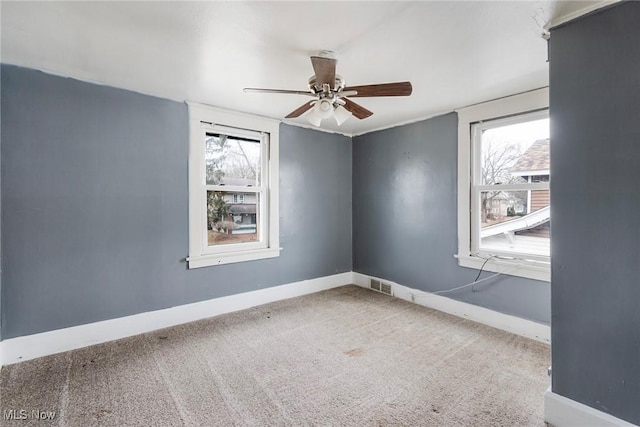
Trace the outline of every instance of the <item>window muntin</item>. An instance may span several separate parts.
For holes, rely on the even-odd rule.
[[[472,155],[471,188],[471,252],[485,258],[496,255],[500,255],[522,259],[548,262],[550,254],[549,151],[549,122],[547,110],[472,124]]]
[[[260,118],[188,102],[190,119],[189,194],[189,268],[193,268],[279,256],[278,216],[278,139],[279,123],[273,120]]]

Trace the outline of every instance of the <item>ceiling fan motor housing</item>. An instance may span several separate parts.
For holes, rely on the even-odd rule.
[[[336,93],[340,91],[344,88],[346,84],[344,80],[341,76],[337,75],[336,74],[334,86],[330,90],[331,92]],[[316,85],[317,80],[315,75],[310,77],[308,81],[308,85],[311,91],[317,94],[323,92],[323,88]]]

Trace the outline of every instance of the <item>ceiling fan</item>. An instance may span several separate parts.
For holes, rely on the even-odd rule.
[[[296,118],[309,111],[306,117],[309,122],[315,126],[319,126],[322,120],[333,116],[339,126],[352,115],[359,119],[365,119],[374,113],[349,99],[349,98],[360,97],[409,96],[412,92],[412,86],[410,82],[403,82],[376,84],[356,86],[346,86],[344,79],[335,73],[337,61],[334,52],[325,50],[320,52],[315,56],[310,57],[315,74],[308,80],[309,91],[254,88],[244,88],[244,92],[291,94],[309,96],[316,99],[302,105],[287,115],[286,118]]]

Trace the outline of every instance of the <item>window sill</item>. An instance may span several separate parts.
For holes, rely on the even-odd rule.
[[[222,254],[215,254],[195,256],[187,257],[188,267],[190,269],[213,266],[241,262],[278,257],[280,252],[280,249],[267,248],[269,249],[261,249],[238,252],[233,252]]]
[[[548,264],[515,260],[492,259],[484,265],[483,270],[493,272],[548,282],[551,280],[550,267]],[[483,264],[485,263],[485,259],[467,255],[454,255],[458,260],[458,264],[463,267],[478,269],[482,268]]]

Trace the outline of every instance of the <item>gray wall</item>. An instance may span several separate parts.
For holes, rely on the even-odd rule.
[[[353,270],[428,291],[442,290],[472,281],[478,271],[459,267],[453,256],[457,251],[456,195],[457,121],[455,114],[356,137],[352,144],[349,138],[285,125],[281,126],[280,228],[282,252],[280,258],[187,271],[184,259],[188,250],[187,183],[187,111],[185,105],[112,88],[93,85],[12,66],[2,66],[2,113],[1,181],[3,270],[2,275],[2,338],[9,338],[173,306]],[[504,276],[447,296],[543,323],[549,323],[549,283]]]
[[[354,271],[390,280],[409,287],[430,292],[453,288],[473,281],[479,270],[459,267],[454,256],[457,251],[457,115],[453,113],[416,123],[355,137],[353,143],[353,201]],[[451,298],[547,324],[550,320],[550,283],[508,276],[500,276],[474,286],[475,292],[468,288],[446,295]]]
[[[3,322],[2,307],[2,261],[2,245],[0,244],[0,342],[2,339],[2,326]],[[2,210],[1,195],[1,164],[0,166],[0,242],[2,241],[2,227],[1,214]],[[2,118],[1,109],[1,101],[0,104],[0,153],[1,151],[1,142],[2,140],[1,135],[2,123],[1,116]],[[0,84],[0,99],[1,97],[2,89],[2,85]],[[1,79],[2,69],[0,66],[0,83]]]
[[[636,424],[640,423],[640,113],[640,3],[628,2],[553,30],[550,41],[550,87],[552,151],[552,214],[553,218],[552,263],[552,361],[553,369],[552,388],[554,392]]]
[[[188,192],[187,181],[188,135],[187,110],[184,104],[48,75],[33,70],[2,65],[1,191],[2,223],[2,339],[9,338],[118,317],[352,270],[351,227],[351,143],[350,138],[281,125],[280,181],[280,227],[282,252],[279,258],[191,270],[187,270],[184,260],[188,251]]]

